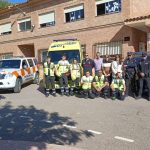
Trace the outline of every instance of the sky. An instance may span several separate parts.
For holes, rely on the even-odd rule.
[[[26,0],[8,0],[9,2],[14,3],[20,3],[28,1]]]

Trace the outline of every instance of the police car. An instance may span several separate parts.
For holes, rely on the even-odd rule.
[[[37,60],[34,58],[29,57],[27,58],[23,58],[19,57],[21,58],[13,58],[0,60],[0,89],[14,89],[12,90],[16,93],[20,93],[22,85],[28,82],[33,81],[33,83],[38,83],[39,72],[38,71]]]

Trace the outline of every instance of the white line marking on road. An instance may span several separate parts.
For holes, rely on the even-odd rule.
[[[77,127],[64,124],[63,127],[69,128],[76,129]]]
[[[103,133],[96,131],[92,130],[88,130],[88,132],[100,135],[101,134]]]
[[[122,137],[116,136],[113,138],[120,140],[129,142],[133,143],[134,141],[134,140]]]

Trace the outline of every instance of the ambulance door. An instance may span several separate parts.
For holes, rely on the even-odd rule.
[[[23,81],[23,83],[25,83],[29,81],[30,81],[30,75],[29,68],[29,64],[28,64],[26,59],[23,59],[22,62],[21,74]]]

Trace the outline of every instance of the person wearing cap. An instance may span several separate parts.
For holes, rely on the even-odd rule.
[[[72,64],[70,66],[71,78],[71,82],[70,95],[73,96],[74,94],[74,89],[76,89],[76,93],[79,89],[79,86],[81,78],[81,67],[76,58],[74,58]]]
[[[126,86],[126,96],[135,96],[136,92],[135,87],[136,87],[135,78],[137,71],[137,67],[135,59],[132,57],[132,52],[128,52],[127,60],[126,58],[123,64],[124,74],[124,75]]]
[[[82,86],[83,95],[85,99],[90,98],[94,99],[92,98],[94,98],[94,94],[92,92],[92,86],[93,76],[90,75],[90,71],[87,70],[85,75],[81,78],[81,88]]]
[[[116,74],[116,78],[113,79],[111,84],[112,96],[112,100],[119,99],[120,100],[124,100],[125,98],[125,94],[126,88],[125,81],[122,77],[122,70],[118,69]]]
[[[48,56],[46,62],[43,63],[43,66],[45,78],[46,92],[46,97],[48,97],[50,93],[50,89],[49,89],[51,85],[52,92],[52,95],[55,96],[56,96],[55,83],[55,75],[54,74],[55,70],[55,66],[53,62],[51,62],[51,58],[52,57]]]
[[[82,65],[82,76],[86,75],[86,73],[88,70],[93,77],[95,76],[95,64],[93,60],[89,58],[88,52],[87,54],[86,52],[85,57],[82,61],[81,67]]]
[[[95,67],[95,74],[98,75],[100,70],[102,70],[103,58],[100,57],[100,52],[97,52],[96,54],[96,58],[94,59]]]
[[[147,54],[146,52],[142,54],[142,58],[143,58],[139,64],[138,67],[139,81],[139,90],[137,99],[140,99],[142,96],[144,83],[146,83],[148,90],[148,101],[150,101],[150,62],[147,58]]]
[[[58,63],[56,76],[57,75],[59,78],[60,85],[61,95],[67,94],[65,95],[69,96],[68,80],[68,76],[70,75],[69,71],[70,73],[70,65],[68,60],[67,59],[66,54],[63,54],[61,59]]]
[[[99,70],[98,75],[95,76],[93,80],[93,94],[94,92],[96,97],[97,97],[101,96],[105,98],[106,100],[108,98],[110,89],[109,86],[109,82],[105,76],[103,75],[102,70]]]

